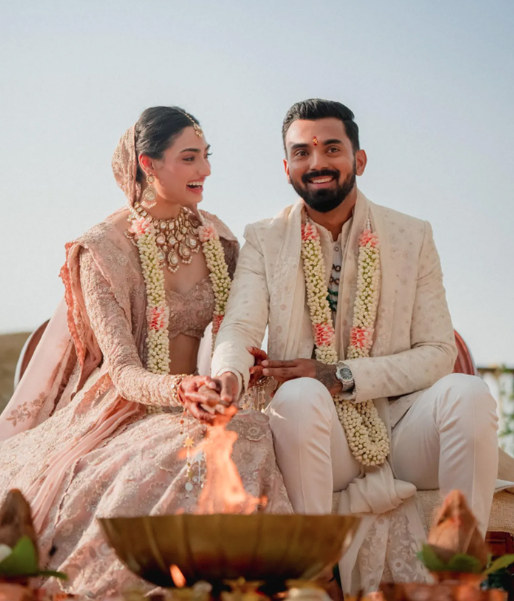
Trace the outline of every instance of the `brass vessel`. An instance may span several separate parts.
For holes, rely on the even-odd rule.
[[[177,565],[190,586],[201,579],[216,585],[228,579],[244,578],[248,581],[263,580],[272,585],[279,585],[288,579],[313,578],[338,561],[353,539],[361,519],[353,516],[327,515],[277,515],[260,513],[249,515],[220,514],[208,515],[194,515],[190,514],[125,518],[105,518],[99,520],[107,538],[121,560],[131,571],[146,580],[160,586],[170,587],[174,585],[170,575],[170,565]]]

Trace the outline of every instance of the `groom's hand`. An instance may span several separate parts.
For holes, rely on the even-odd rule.
[[[250,354],[254,356],[254,366],[249,369],[250,377],[248,385],[248,389],[258,384],[259,380],[263,377],[262,366],[262,362],[268,359],[268,355],[264,350],[257,347],[250,346],[246,348]]]
[[[237,399],[239,391],[239,383],[235,374],[231,372],[225,372],[216,378],[216,382],[218,386],[219,394],[221,401],[229,405],[233,404]]]
[[[263,373],[266,376],[271,376],[281,384],[289,380],[304,377],[308,377],[316,379],[326,386],[326,387],[332,395],[339,393],[342,389],[342,385],[336,377],[336,365],[328,365],[319,361],[311,359],[299,359],[284,361],[278,361],[266,360],[262,361]]]

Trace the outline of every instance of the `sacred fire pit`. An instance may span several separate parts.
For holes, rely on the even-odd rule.
[[[190,514],[125,518],[105,518],[100,520],[103,530],[118,556],[131,571],[146,580],[162,587],[174,587],[174,582],[170,573],[171,566],[178,566],[188,587],[199,581],[207,581],[219,590],[225,581],[243,578],[247,581],[264,581],[270,589],[285,590],[284,582],[289,579],[311,579],[338,561],[353,539],[360,521],[358,517],[334,515],[282,515],[257,513],[250,515],[221,514],[197,515]]]

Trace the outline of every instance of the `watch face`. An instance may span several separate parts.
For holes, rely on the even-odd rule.
[[[348,367],[344,366],[343,367],[338,369],[338,377],[344,380],[349,381],[353,380],[352,372],[351,371]]]
[[[336,371],[336,375],[338,380],[342,382],[352,382],[353,378],[352,373],[349,367],[345,367],[347,366],[345,365],[342,367],[338,367]]]

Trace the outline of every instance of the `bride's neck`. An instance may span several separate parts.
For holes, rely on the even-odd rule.
[[[165,220],[172,219],[176,218],[179,214],[182,207],[180,203],[167,200],[163,199],[158,196],[156,200],[157,201],[155,206],[151,208],[146,210],[152,217]]]

